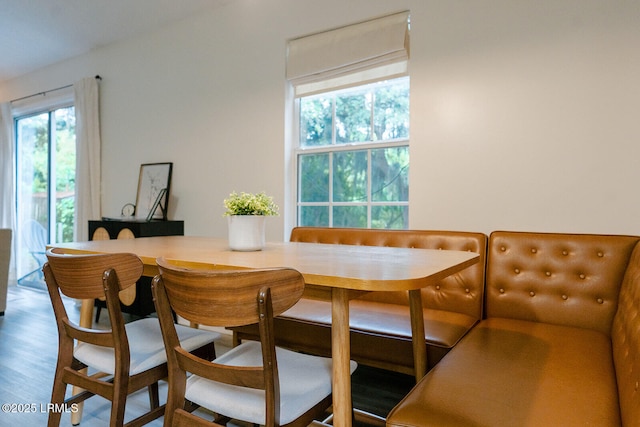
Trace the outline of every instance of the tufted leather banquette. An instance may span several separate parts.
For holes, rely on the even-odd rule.
[[[291,232],[291,241],[315,243],[399,247],[469,251],[481,254],[479,262],[460,273],[422,290],[427,355],[430,368],[471,329],[482,317],[487,236],[481,233],[449,231],[417,230],[385,230],[342,228],[297,227]],[[351,357],[359,363],[409,374],[413,374],[413,360],[410,319],[407,292],[374,292],[350,301]],[[275,319],[276,339],[280,345],[316,354],[331,356],[331,311],[330,302],[316,295],[306,295],[295,306]],[[235,331],[238,339],[255,337],[256,328],[242,328]]]
[[[490,237],[487,264],[485,318],[466,335],[415,387],[391,412],[387,419],[387,426],[585,426],[639,426],[640,418],[640,248],[638,236],[626,236],[493,232]]]

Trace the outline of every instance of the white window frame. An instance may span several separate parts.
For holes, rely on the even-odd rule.
[[[376,149],[397,148],[410,148],[410,137],[391,140],[341,144],[336,143],[335,123],[332,119],[332,143],[328,145],[315,147],[301,147],[300,142],[300,98],[296,97],[294,101],[293,140],[295,141],[293,151],[294,179],[292,179],[293,207],[293,220],[294,226],[298,226],[300,221],[300,207],[307,206],[325,206],[329,208],[329,227],[333,227],[333,206],[367,206],[367,228],[371,228],[372,222],[372,206],[402,206],[409,207],[409,200],[405,201],[380,202],[371,200],[371,192],[372,178],[371,169],[372,165],[371,158],[371,152]],[[329,168],[330,183],[329,188],[329,202],[300,202],[298,197],[300,186],[299,161],[300,155],[347,152],[348,151],[367,151],[367,200],[363,202],[337,202],[333,200],[333,155],[330,155]],[[327,93],[340,93],[367,86],[372,83],[365,83],[360,86],[326,92]],[[335,120],[335,110],[332,114]]]

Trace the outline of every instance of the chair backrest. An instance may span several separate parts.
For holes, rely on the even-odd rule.
[[[284,268],[229,270],[224,269],[192,270],[177,266],[160,257],[157,261],[160,273],[153,281],[154,299],[167,350],[170,389],[167,400],[167,410],[165,414],[165,423],[171,424],[181,413],[184,402],[186,372],[215,381],[237,386],[265,390],[265,426],[279,425],[280,391],[273,327],[273,317],[285,311],[296,303],[302,295],[305,280],[297,270]],[[199,358],[181,348],[175,330],[171,310],[193,323],[211,326],[240,326],[258,323],[262,353],[262,366],[232,366],[220,364]]]
[[[66,254],[61,250],[56,248],[47,250],[47,258],[55,283],[63,294],[71,298],[82,299],[92,299],[105,296],[103,276],[106,271],[113,269],[117,275],[118,291],[125,289],[135,284],[142,274],[143,270],[143,263],[136,255],[127,253],[105,254],[84,254],[74,255]]]
[[[163,258],[159,258],[157,262],[172,309],[179,315],[191,322],[211,326],[238,326],[259,323],[259,316],[256,297],[262,288],[270,288],[273,315],[277,316],[294,305],[302,295],[304,288],[304,279],[298,271],[287,268],[253,269],[231,270],[227,269],[193,270],[180,267]]]
[[[118,368],[118,375],[128,376],[129,364],[129,349],[118,295],[119,291],[135,284],[143,273],[143,263],[136,255],[127,253],[78,255],[64,254],[60,249],[49,249],[46,254],[48,259],[43,268],[46,283],[51,299],[59,333],[59,351],[71,355],[73,351],[74,339],[92,344],[115,348],[116,360],[122,361],[122,374]],[[70,321],[59,292],[71,298],[86,299],[106,297],[112,331],[93,330],[81,327]]]
[[[23,237],[25,244],[30,253],[41,266],[46,260],[45,254],[48,241],[46,228],[40,223],[32,219],[27,221],[23,227],[24,230]]]

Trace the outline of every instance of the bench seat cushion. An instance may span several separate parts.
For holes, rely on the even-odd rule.
[[[351,358],[361,364],[378,367],[412,375],[414,368],[409,307],[404,305],[354,299],[350,303]],[[304,297],[295,305],[273,320],[276,333],[276,343],[280,346],[323,356],[331,356],[331,303],[326,300]],[[429,368],[433,367],[477,322],[476,318],[465,314],[443,310],[423,309],[425,328],[425,338]],[[252,325],[233,328],[240,339],[254,339],[257,334],[257,326]]]
[[[387,426],[539,426],[545,425],[572,426],[620,426],[620,416],[610,340],[605,334],[592,330],[513,319],[491,318],[482,321],[459,342],[415,387],[391,412],[387,419]]]
[[[352,300],[349,307],[350,323],[350,330],[364,333],[411,341],[411,329],[409,307],[405,305],[383,303],[379,302]],[[425,335],[425,340],[427,344],[445,348],[452,348],[476,322],[475,318],[464,314],[440,310],[424,309]],[[304,298],[279,317],[286,319],[291,319],[328,327],[331,325],[331,305],[329,301]]]

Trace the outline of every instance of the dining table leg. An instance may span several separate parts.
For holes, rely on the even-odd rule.
[[[351,427],[352,423],[352,408],[351,385],[350,362],[349,294],[348,289],[332,288],[332,350],[333,372],[333,425],[336,427]]]
[[[420,380],[426,373],[428,364],[426,349],[425,334],[422,299],[421,289],[409,290],[409,299],[411,324],[415,374],[416,382]]]

